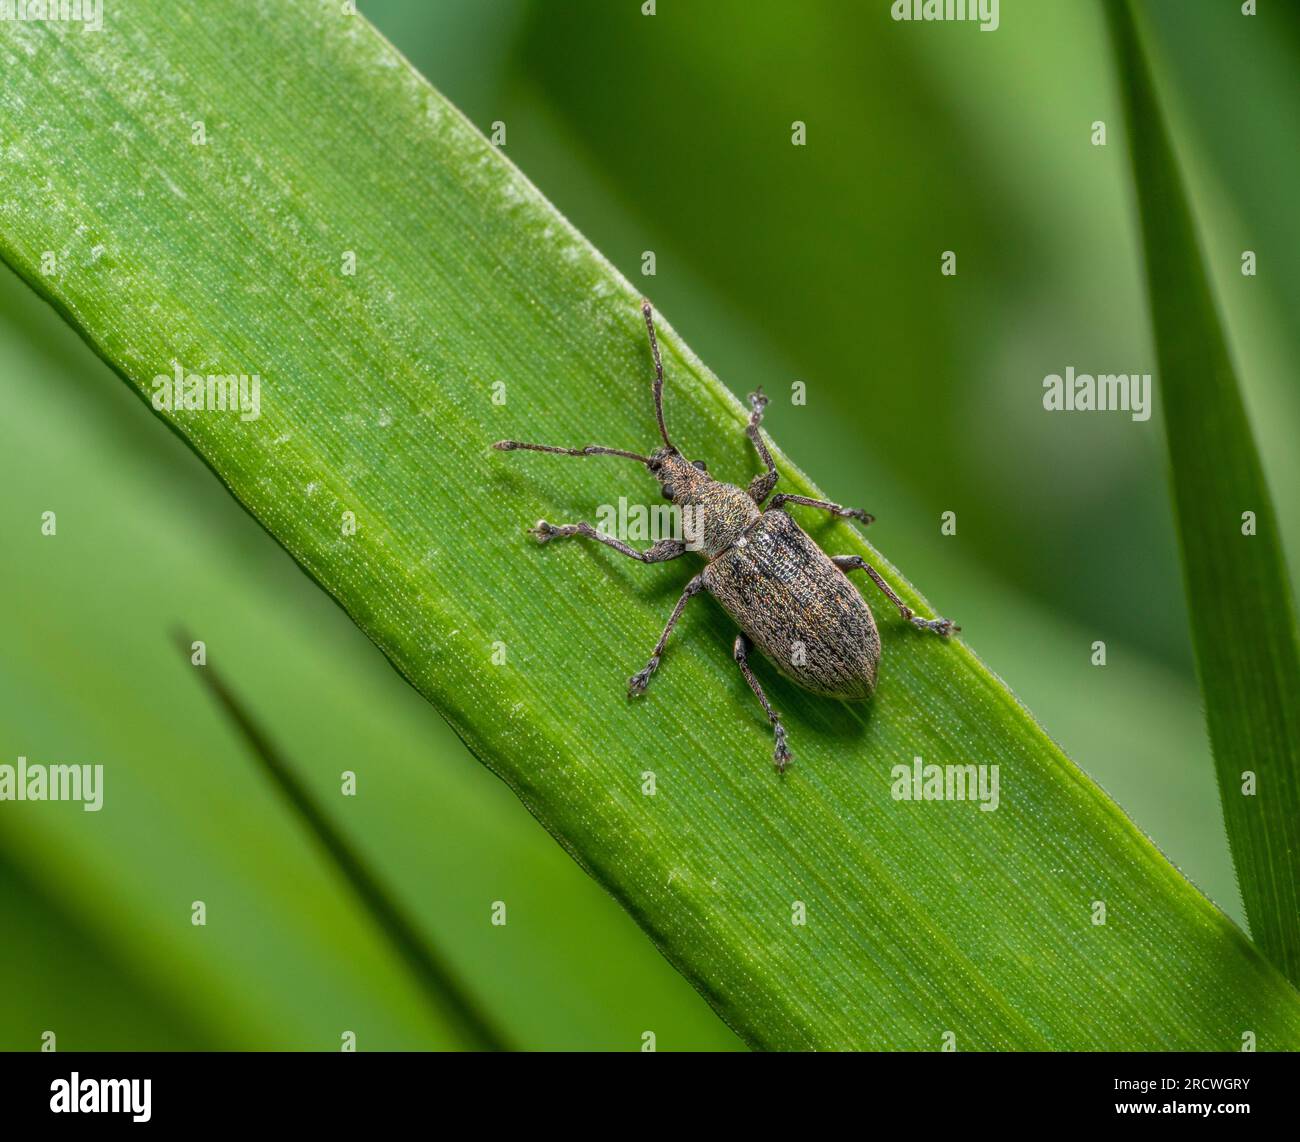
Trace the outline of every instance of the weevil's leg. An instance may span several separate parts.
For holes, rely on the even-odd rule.
[[[873,567],[856,555],[831,556],[833,562],[843,571],[864,570],[881,590],[897,607],[904,620],[921,629],[926,629],[945,637],[954,631],[960,631],[962,628],[947,618],[925,619],[915,615],[911,608],[906,605]]]
[[[773,758],[778,772],[784,772],[786,766],[793,758],[787,746],[786,734],[778,713],[771,707],[760,684],[748,664],[748,653],[751,647],[750,641],[744,633],[737,635],[733,650],[734,657],[745,679],[765,711],[774,730],[775,742]]]
[[[761,434],[760,427],[768,400],[760,388],[749,395],[751,414],[746,433],[758,453],[766,468],[765,472],[755,477],[749,486],[748,493],[755,502],[761,505],[775,486],[779,478],[773,459]]]
[[[582,448],[569,448],[506,440],[495,442],[493,448],[500,451],[527,450],[573,456],[610,455],[633,459],[644,464],[649,462],[647,458],[632,452],[603,446],[589,445]]]
[[[792,503],[821,509],[841,517],[855,519],[866,525],[874,522],[875,517],[861,509],[849,508],[827,501],[815,499],[798,495],[781,493],[773,497],[766,510],[779,509],[784,503]]]
[[[686,551],[686,544],[680,540],[659,540],[643,552],[597,530],[593,525],[584,521],[573,524],[553,525],[543,519],[528,531],[541,543],[546,543],[553,539],[580,536],[598,541],[631,558],[647,563],[657,563],[677,558]]]
[[[704,577],[702,572],[688,583],[674,608],[645,668],[630,678],[628,684],[629,697],[636,697],[645,693],[651,676],[657,668],[668,639],[689,600],[704,588]]]

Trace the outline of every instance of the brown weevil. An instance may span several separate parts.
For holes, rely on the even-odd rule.
[[[875,689],[881,646],[872,611],[844,572],[863,570],[912,625],[945,636],[960,628],[949,619],[917,617],[876,571],[858,555],[827,556],[783,509],[786,504],[805,505],[868,524],[874,519],[864,511],[798,495],[777,494],[763,507],[780,477],[760,429],[767,400],[759,389],[749,397],[751,412],[746,431],[765,469],[745,489],[711,478],[703,461],[686,459],[668,438],[663,411],[664,376],[650,302],[641,302],[654,363],[653,396],[662,446],[649,456],[603,446],[567,448],[505,440],[493,445],[498,451],[527,450],[573,456],[611,455],[637,460],[660,482],[662,494],[694,519],[692,540],[662,539],[640,551],[584,522],[556,525],[540,520],[530,531],[540,543],[578,535],[596,541],[642,563],[662,563],[695,549],[708,561],[704,569],[687,583],[645,667],[628,680],[629,696],[643,695],[687,602],[702,591],[710,592],[740,627],[732,652],[741,672],[766,713],[775,734],[774,763],[781,772],[792,758],[779,714],[772,708],[747,659],[755,645],[783,675],[809,691],[848,702],[868,699]]]

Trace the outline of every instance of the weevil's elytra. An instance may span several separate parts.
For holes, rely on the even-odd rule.
[[[765,511],[744,535],[705,568],[704,584],[770,662],[783,674],[812,692],[846,700],[866,700],[875,688],[880,641],[871,610],[847,578],[785,511]],[[766,616],[756,623],[751,616]]]
[[[754,646],[783,674],[809,691],[845,701],[865,701],[875,690],[881,646],[872,611],[845,573],[862,569],[913,626],[945,636],[960,628],[947,619],[916,617],[878,573],[859,556],[827,556],[783,509],[787,502],[812,507],[868,524],[874,519],[864,511],[802,496],[777,494],[765,505],[780,476],[760,431],[766,400],[760,389],[750,396],[751,415],[746,431],[766,469],[745,489],[713,479],[703,461],[688,461],[671,442],[665,424],[662,397],[664,378],[650,302],[641,303],[655,366],[653,397],[662,446],[649,456],[604,446],[569,448],[505,440],[493,445],[498,451],[527,450],[574,456],[611,455],[639,461],[660,482],[662,494],[683,509],[690,508],[697,528],[691,545],[708,563],[686,586],[644,668],[628,680],[629,696],[643,695],[662,657],[668,639],[689,600],[702,591],[710,592],[740,627],[733,649],[735,660],[770,721],[775,736],[774,763],[781,772],[792,758],[783,726],[747,661]],[[530,530],[539,542],[576,536],[595,540],[646,564],[678,558],[689,550],[682,540],[661,540],[640,551],[584,522],[557,525],[541,520]]]

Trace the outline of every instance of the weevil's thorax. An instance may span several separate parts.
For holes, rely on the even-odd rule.
[[[660,484],[664,497],[671,500],[681,511],[682,535],[689,547],[711,560],[732,546],[742,533],[761,516],[760,510],[744,489],[712,479],[702,461],[689,461],[674,450],[660,449],[651,456],[649,469]]]

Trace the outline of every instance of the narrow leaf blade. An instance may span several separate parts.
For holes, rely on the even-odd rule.
[[[466,987],[436,948],[424,937],[356,850],[331,822],[327,814],[295,774],[291,766],[213,663],[204,663],[197,676],[240,735],[264,776],[276,787],[377,926],[400,955],[437,1016],[454,1026],[469,1049],[498,1051],[507,1049],[506,1039],[479,1008]],[[178,631],[175,641],[187,657],[194,639]]]
[[[1280,523],[1264,475],[1184,185],[1127,0],[1107,0],[1130,139],[1159,374],[1159,390],[1194,647],[1226,827],[1252,935],[1263,951],[1295,983],[1300,983],[1300,655],[1294,605],[1279,532]]]

